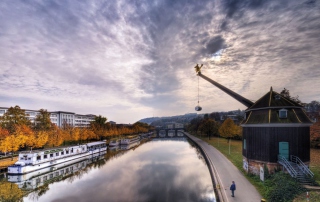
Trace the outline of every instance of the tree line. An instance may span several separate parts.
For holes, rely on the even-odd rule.
[[[21,149],[30,149],[59,146],[63,144],[78,143],[105,139],[120,136],[141,133],[147,132],[153,129],[148,124],[137,122],[131,125],[118,125],[107,123],[107,118],[100,115],[95,117],[95,121],[91,122],[89,127],[78,128],[68,124],[64,123],[62,128],[60,128],[51,122],[50,116],[50,112],[44,109],[40,109],[33,123],[28,118],[28,114],[18,106],[14,107],[10,107],[4,115],[0,117],[0,151],[4,153],[11,152],[15,152]]]
[[[242,137],[242,129],[239,125],[235,124],[233,120],[230,118],[225,119],[222,124],[214,119],[211,115],[205,114],[203,118],[199,117],[192,120],[191,121],[186,127],[187,131],[191,133],[192,134],[202,135],[207,136],[210,140],[211,136],[222,137],[226,138],[229,142],[230,139],[241,139]]]

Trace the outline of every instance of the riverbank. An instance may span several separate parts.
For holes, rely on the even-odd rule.
[[[187,133],[184,134],[187,136],[201,148],[210,162],[209,165],[215,172],[215,181],[216,187],[220,190],[218,190],[221,194],[220,201],[235,201],[233,200],[239,201],[254,202],[261,201],[262,197],[257,190],[246,178],[239,170],[236,166],[233,165],[229,159],[228,159],[219,151],[206,142],[198,138]],[[231,185],[232,181],[235,181],[237,188],[235,192],[235,197],[233,198],[229,189],[230,185]]]

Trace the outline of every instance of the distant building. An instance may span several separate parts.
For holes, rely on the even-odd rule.
[[[184,124],[178,123],[167,123],[166,126],[166,128],[171,129],[179,128],[183,128],[184,126]]]
[[[61,127],[65,124],[67,124],[74,127],[88,127],[93,120],[94,122],[95,115],[91,114],[84,115],[73,113],[75,112],[56,111],[52,111],[54,112],[49,112],[50,114],[50,118],[51,122],[59,127]],[[33,123],[35,122],[36,116],[40,113],[39,110],[32,110],[24,109],[28,119]],[[0,116],[2,116],[6,113],[9,108],[1,107],[0,108]]]

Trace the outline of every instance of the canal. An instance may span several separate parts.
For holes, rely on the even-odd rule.
[[[78,162],[59,170],[53,170],[46,173],[32,176],[32,174],[26,175],[19,178],[11,178],[7,176],[7,181],[2,180],[1,184],[5,183],[10,184],[12,192],[19,194],[25,202],[30,201],[46,201],[61,202],[59,201],[78,202],[121,201],[134,201],[141,202],[145,201],[164,202],[169,201],[182,202],[193,201],[216,201],[210,174],[204,158],[199,149],[185,137],[179,137],[175,138],[155,138],[137,145],[132,145],[132,148],[120,147],[108,150],[107,154]]]

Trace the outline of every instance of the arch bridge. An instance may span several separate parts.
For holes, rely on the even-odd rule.
[[[181,132],[184,132],[184,128],[158,128],[157,130],[156,128],[157,136],[160,137],[175,137],[180,135],[177,133]]]

